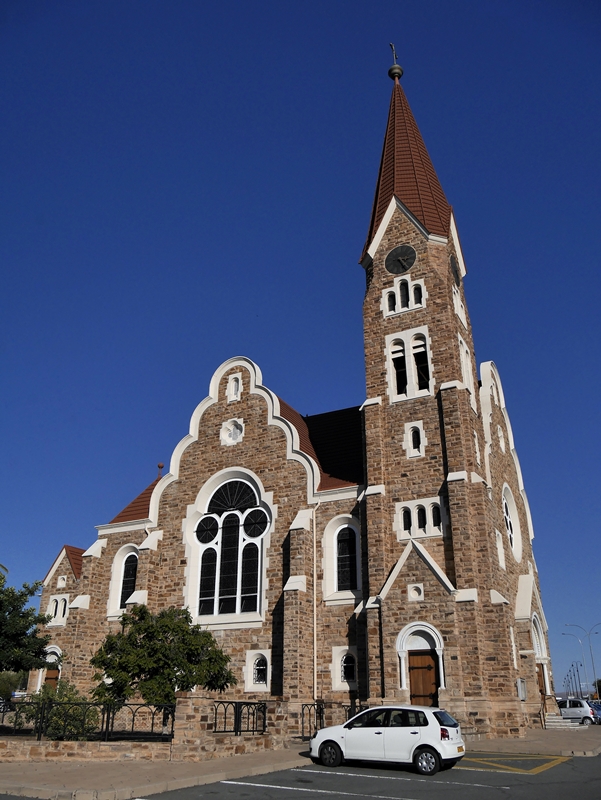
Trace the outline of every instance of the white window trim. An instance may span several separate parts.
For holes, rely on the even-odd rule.
[[[57,662],[57,666],[59,673],[59,681],[61,677],[61,664],[62,652],[61,648],[56,645],[50,645],[46,647],[47,661],[51,663]],[[38,672],[36,687],[35,692],[40,693],[47,670],[47,668],[40,668]]]
[[[67,584],[67,576],[65,575],[61,575],[57,577],[57,582],[56,587],[60,589],[61,588],[65,588]]]
[[[428,442],[424,430],[423,421],[419,420],[413,422],[405,423],[404,430],[403,447],[407,454],[407,458],[419,458],[425,456],[425,448]],[[417,450],[413,449],[411,432],[413,428],[417,428],[420,432],[421,442],[421,449]]]
[[[328,522],[325,528],[322,541],[323,555],[322,567],[324,577],[322,583],[323,598],[326,605],[356,604],[362,599],[361,584],[361,552],[360,523],[358,519],[350,515],[338,515]],[[347,526],[356,532],[357,572],[357,590],[337,591],[337,536],[340,531]]]
[[[422,279],[413,281],[406,273],[404,276],[399,276],[394,279],[392,288],[388,287],[382,291],[382,297],[380,307],[384,317],[394,317],[413,310],[425,308],[428,295],[424,282]],[[409,303],[407,307],[401,309],[401,294],[400,287],[402,282],[406,282],[408,286],[408,295]],[[414,302],[414,287],[420,286],[422,293],[422,301],[419,305]],[[396,309],[393,311],[388,310],[388,296],[392,293],[395,297]]]
[[[239,401],[243,390],[242,373],[238,372],[228,376],[228,381],[226,391],[226,397],[228,403]]]
[[[495,534],[497,550],[499,565],[501,569],[506,570],[506,565],[504,547],[503,535],[497,530],[495,530]]]
[[[474,429],[473,433],[474,439],[475,453],[476,461],[479,466],[481,465],[481,456],[478,433]]]
[[[516,562],[520,563],[522,559],[522,535],[518,511],[512,490],[506,482],[503,486],[501,502],[501,508],[504,520],[505,518],[503,500],[507,500],[513,531],[513,543],[510,542],[508,530],[506,529],[507,539],[510,545],[511,551]]]
[[[465,306],[461,298],[460,292],[457,286],[453,285],[452,288],[453,304],[455,312],[458,317],[467,331],[467,318],[466,313]]]
[[[264,650],[251,650],[246,652],[246,661],[243,668],[244,686],[244,692],[265,692],[270,693],[271,681],[271,650]],[[263,656],[267,662],[267,680],[266,684],[256,684],[253,682],[254,674],[254,665],[257,658]]]
[[[64,626],[66,625],[66,621],[69,615],[69,594],[58,594],[50,596],[46,612],[47,615],[52,615],[52,619],[48,622],[46,627],[53,627]],[[61,605],[64,600],[66,605],[64,616],[60,614]],[[52,612],[52,607],[55,600],[57,603],[57,612],[55,616]]]
[[[357,691],[357,680],[353,681],[344,681],[342,678],[342,660],[345,655],[349,654],[353,656],[355,660],[356,670],[356,677],[358,670],[358,663],[357,650],[356,646],[338,646],[332,648],[332,661],[330,665],[330,669],[332,680],[332,691]]]
[[[462,380],[465,387],[470,395],[470,402],[474,411],[477,411],[477,407],[475,387],[474,377],[472,363],[471,351],[462,337],[458,334]]]
[[[414,539],[439,538],[444,536],[447,524],[446,509],[441,497],[437,496],[428,498],[421,498],[417,500],[400,502],[395,504],[395,513],[393,521],[393,529],[396,533],[398,541],[406,541]],[[426,510],[426,526],[425,530],[417,527],[417,509],[421,506]],[[411,513],[412,525],[410,533],[403,529],[403,509],[408,509]],[[438,528],[433,525],[433,508],[435,504],[440,507],[441,524]]]
[[[387,393],[390,403],[394,403],[419,397],[433,395],[435,385],[434,372],[431,353],[431,343],[427,326],[421,326],[415,328],[387,335],[385,339],[385,355],[387,366]],[[422,335],[425,340],[430,375],[429,388],[421,390],[417,389],[417,379],[411,345],[413,338]],[[399,340],[403,342],[407,374],[407,393],[399,396],[396,391],[396,376],[391,351],[392,343]]]
[[[137,545],[130,543],[121,547],[117,552],[114,557],[111,569],[111,576],[109,588],[109,596],[107,602],[107,618],[112,620],[119,619],[126,609],[120,609],[120,604],[125,560],[131,554],[138,556],[138,568],[139,566],[139,549]]]
[[[209,630],[219,630],[257,628],[263,625],[266,613],[268,581],[266,572],[269,566],[268,555],[271,537],[277,517],[277,504],[273,504],[273,493],[265,491],[262,482],[253,472],[242,467],[231,469],[224,469],[214,474],[201,488],[194,503],[187,506],[187,514],[182,522],[183,542],[185,547],[186,565],[184,570],[185,584],[182,590],[184,598],[183,604],[189,609],[194,622]],[[259,561],[259,611],[207,616],[198,616],[201,556],[204,549],[196,537],[196,528],[200,519],[205,513],[213,493],[223,484],[232,480],[240,480],[249,483],[255,491],[259,499],[259,504],[267,513],[271,521],[269,528],[261,538],[262,544]]]

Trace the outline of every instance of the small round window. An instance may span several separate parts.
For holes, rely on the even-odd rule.
[[[196,535],[199,542],[203,544],[206,544],[212,541],[217,535],[219,526],[217,520],[212,517],[203,517],[200,521],[196,529]]]
[[[263,509],[252,509],[245,517],[243,525],[245,534],[250,537],[254,538],[262,535],[267,529],[269,522],[267,515]]]

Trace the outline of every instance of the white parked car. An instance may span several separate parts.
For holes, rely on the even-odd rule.
[[[453,766],[465,755],[465,747],[458,722],[445,710],[433,707],[410,706],[379,706],[358,714],[343,725],[326,727],[316,732],[311,740],[310,754],[312,759],[328,767],[336,767],[345,759],[384,761],[413,764],[418,772],[425,775],[433,775],[442,767],[448,768]]]

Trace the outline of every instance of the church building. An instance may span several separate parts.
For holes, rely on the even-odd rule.
[[[210,378],[208,394],[192,412],[189,430],[175,447],[167,473],[159,477],[111,521],[98,527],[98,538],[85,550],[64,546],[44,582],[41,610],[53,616],[47,628],[61,675],[88,691],[92,685],[90,658],[130,604],[146,604],[152,612],[172,606],[189,608],[194,622],[211,631],[229,657],[238,682],[223,699],[276,700],[290,710],[319,701],[328,709],[396,702],[442,706],[458,718],[467,737],[517,735],[540,723],[541,697],[553,692],[546,626],[532,546],[533,528],[499,373],[493,361],[477,364],[463,284],[467,273],[455,220],[401,85],[402,69],[395,63],[388,73],[394,82],[372,212],[361,262],[367,280],[363,307],[366,390],[363,405],[304,417],[266,386],[259,366],[244,356],[229,358]],[[29,690],[35,691],[49,675],[32,673]]]

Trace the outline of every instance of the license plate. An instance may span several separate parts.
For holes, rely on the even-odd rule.
[[[457,748],[457,752],[464,752],[464,746],[458,746]]]

